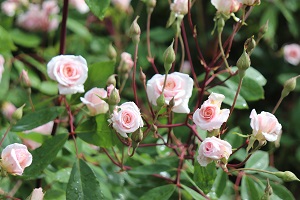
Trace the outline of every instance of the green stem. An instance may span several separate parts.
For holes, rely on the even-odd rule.
[[[274,172],[272,172],[264,170],[251,168],[237,168],[239,169],[235,169],[230,172],[237,171],[253,171],[265,173],[269,174],[274,175]]]
[[[221,38],[222,32],[219,32],[218,35],[218,40],[219,46],[223,60],[227,69],[231,69],[229,67],[229,65],[226,58],[223,47],[222,43],[222,39]]]
[[[182,51],[181,61],[180,68],[180,72],[183,65],[185,57],[185,51],[183,39],[181,34],[179,34],[179,39]]]
[[[2,146],[2,144],[8,133],[12,126],[11,123],[5,132],[0,142],[0,146]]]

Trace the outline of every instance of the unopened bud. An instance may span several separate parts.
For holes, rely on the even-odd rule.
[[[244,48],[248,54],[252,52],[256,45],[256,41],[254,40],[254,36],[251,36],[253,37],[247,39],[244,44]]]
[[[271,186],[269,182],[269,179],[267,179],[267,182],[264,195],[262,196],[260,200],[270,200],[270,196],[272,195],[273,191]]]
[[[111,92],[108,98],[107,103],[110,105],[117,105],[120,101],[120,97],[119,92],[115,87]]]
[[[107,80],[106,85],[108,86],[113,85],[115,88],[116,84],[116,76],[118,75],[114,74],[110,76],[109,77]]]
[[[249,55],[247,54],[245,50],[244,50],[242,54],[238,60],[236,64],[239,71],[238,70],[240,78],[243,78],[245,74],[245,71],[249,68],[251,63]]]
[[[17,109],[12,115],[12,119],[16,121],[20,120],[22,118],[23,114],[23,109],[25,106],[25,105],[24,103],[21,107],[17,108]]]
[[[117,54],[116,50],[111,43],[108,47],[107,54],[108,57],[112,60],[116,60]]]
[[[156,102],[157,106],[161,107],[165,105],[165,98],[163,93],[157,98]]]
[[[137,16],[131,25],[129,31],[129,36],[131,37],[134,44],[138,44],[140,40],[140,36],[141,32],[140,26],[138,25],[137,21],[139,17],[140,16]]]
[[[141,67],[140,69],[140,76],[139,77],[142,83],[145,83],[146,81],[146,77],[145,72],[144,74]]]
[[[154,8],[155,8],[156,4],[156,0],[144,0],[142,1],[146,4],[147,8],[147,12],[149,13],[152,13]]]
[[[289,79],[284,83],[284,87],[282,91],[281,96],[283,98],[287,96],[288,96],[289,93],[295,89],[296,85],[296,83],[297,77],[294,77]]]
[[[29,78],[28,73],[27,71],[23,69],[20,76],[21,82],[27,87],[31,87],[31,83]]]
[[[163,55],[164,61],[164,67],[166,72],[168,72],[171,68],[172,64],[175,60],[176,59],[175,52],[173,48],[174,39],[171,44],[165,51]]]
[[[290,171],[285,171],[283,172],[274,172],[274,175],[286,182],[295,181],[300,181],[296,176],[295,174]]]
[[[268,21],[262,26],[261,27],[259,30],[259,36],[262,37],[268,30],[268,25],[269,21]]]
[[[140,127],[139,129],[138,129],[134,132],[132,134],[131,138],[134,142],[139,143],[143,140],[143,133]]]

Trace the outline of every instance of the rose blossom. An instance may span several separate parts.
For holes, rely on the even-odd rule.
[[[49,122],[45,124],[35,128],[31,130],[24,131],[25,134],[32,133],[32,132],[39,133],[43,135],[50,135],[52,131],[54,122],[52,121]],[[23,144],[25,144],[29,149],[33,150],[41,146],[41,143],[28,139],[23,139]]]
[[[111,2],[119,9],[125,11],[127,11],[129,8],[131,0],[112,0]]]
[[[297,66],[300,62],[300,45],[296,44],[288,44],[290,45],[285,45],[283,48],[284,57],[287,62],[293,65]]]
[[[188,104],[189,98],[190,98],[192,94],[193,84],[193,79],[189,77],[189,75],[177,72],[175,72],[168,75],[167,74],[167,79],[164,91],[165,104],[169,105],[169,103],[172,99],[174,96],[174,100],[175,104],[172,109],[173,112],[182,113],[189,113],[190,111]],[[153,105],[157,105],[156,101],[159,96],[161,95],[164,83],[165,75],[155,74],[147,83],[147,93],[149,100]]]
[[[13,104],[9,102],[4,102],[2,105],[2,113],[4,116],[5,117],[9,120],[12,120],[12,116],[13,114],[17,109],[14,104]]]
[[[236,0],[211,0],[211,3],[214,5],[218,12],[225,13],[225,14],[229,14],[233,12],[237,12],[239,9],[241,4]]]
[[[22,175],[25,168],[32,164],[32,156],[25,145],[16,143],[8,145],[6,148],[4,148],[1,154],[1,164],[4,169],[9,173],[13,174],[14,175]]]
[[[257,114],[255,109],[254,108],[251,112],[250,117],[251,120],[250,125],[253,130],[253,136],[259,140],[266,140],[272,142],[276,141],[278,137],[278,135],[282,133],[281,132],[282,127],[275,116],[272,114],[268,112],[264,112],[264,111],[259,114]]]
[[[174,0],[174,1],[170,6],[171,11],[172,11],[177,14],[180,15],[184,15],[188,13],[188,0]]]
[[[138,128],[143,127],[143,121],[139,109],[134,102],[128,102],[124,103],[120,106],[116,107],[116,108],[111,116],[111,119],[109,119],[109,122],[112,123],[113,128],[122,136],[126,138],[129,137],[125,134],[130,133],[131,133],[137,130]]]
[[[82,102],[83,103],[87,106],[89,110],[91,115],[94,116],[101,113],[105,113],[108,111],[109,107],[107,103],[99,97],[106,98],[107,98],[107,92],[105,89],[101,88],[95,88],[97,87],[93,88],[87,92],[85,93],[84,98],[82,97],[80,98]]]
[[[2,75],[4,71],[4,65],[5,61],[4,57],[0,54],[0,82],[1,84]]]
[[[218,160],[222,160],[224,164],[223,158],[224,159],[227,161],[229,157],[232,153],[232,146],[226,141],[220,139],[213,136],[214,137],[209,137],[204,140],[201,144],[199,148],[198,153],[199,154],[197,158],[198,161],[201,166],[205,166],[214,160],[216,161]]]
[[[44,194],[42,188],[35,188],[31,194],[30,199],[31,200],[43,200],[44,198]]]
[[[70,0],[70,4],[75,8],[76,8],[76,9],[79,13],[84,14],[88,12],[90,11],[88,10],[90,10],[88,6],[85,2],[84,0]]]
[[[8,16],[10,16],[11,17],[15,15],[16,10],[17,10],[19,5],[18,4],[18,3],[10,1],[4,1],[3,3],[2,1],[1,8],[2,12]]]
[[[222,101],[224,100],[225,96],[221,94],[213,93],[211,93],[207,100],[203,103],[200,109],[199,108],[195,111],[193,115],[193,119],[194,123],[202,129],[205,130],[211,131],[214,129],[219,129],[224,122],[227,121],[230,112],[229,109],[220,109]]]
[[[50,78],[58,82],[58,87],[60,95],[61,94],[68,94],[83,93],[84,91],[84,87],[83,85],[87,78],[88,73],[88,69],[86,60],[81,56],[67,55],[58,55],[60,56],[53,57],[47,65],[47,71]]]

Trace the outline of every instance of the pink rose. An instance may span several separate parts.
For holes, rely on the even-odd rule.
[[[193,115],[193,119],[194,123],[202,129],[205,130],[211,131],[214,129],[219,129],[224,122],[227,121],[230,112],[229,109],[220,109],[222,101],[224,100],[225,96],[221,94],[213,93],[211,93],[207,100],[203,103],[200,109],[199,108],[195,111]]]
[[[211,0],[211,3],[214,5],[218,12],[224,13],[225,14],[229,14],[235,12],[237,12],[240,8],[241,4],[236,0]]]
[[[290,45],[285,45],[283,48],[284,57],[287,62],[293,65],[297,66],[300,62],[300,45],[296,44],[288,44]]]
[[[172,11],[177,14],[180,15],[184,15],[188,13],[188,0],[174,0],[173,4],[172,2],[170,6],[171,11]]]
[[[132,68],[134,64],[134,61],[132,59],[131,54],[127,53],[128,52],[124,52],[121,54],[121,58],[120,63],[118,69],[121,73],[129,73]]]
[[[113,0],[111,1],[115,6],[115,7],[123,11],[127,11],[129,8],[131,0]]]
[[[51,31],[57,29],[59,23],[58,21],[57,14],[59,10],[59,6],[58,8],[56,1],[45,1],[41,6],[37,4],[29,4],[29,8],[28,8],[27,12],[24,13],[18,16],[17,21],[17,25],[29,31]]]
[[[97,87],[93,88],[87,92],[85,94],[83,99],[81,96],[80,100],[81,98],[82,103],[86,104],[90,112],[90,115],[94,116],[99,114],[101,113],[105,113],[108,111],[109,107],[107,103],[99,97],[106,98],[107,98],[107,93],[105,89],[101,88],[95,88]]]
[[[50,135],[52,131],[54,122],[52,121],[49,122],[45,124],[35,128],[31,130],[24,131],[25,134],[32,133],[32,132],[37,133],[39,133],[43,135]],[[41,146],[41,143],[28,139],[23,139],[23,144],[25,144],[29,149],[33,150]]]
[[[88,69],[86,60],[81,56],[67,55],[58,55],[60,56],[53,57],[47,65],[47,71],[50,78],[58,82],[58,87],[60,95],[61,94],[68,94],[83,93],[84,91],[84,87],[83,85],[87,78],[88,74]]]
[[[4,102],[2,105],[2,113],[8,120],[12,120],[12,116],[14,112],[15,112],[17,108],[12,103],[8,102]]]
[[[5,61],[4,57],[0,54],[0,82],[1,84],[2,75],[4,71],[4,65]]]
[[[85,2],[84,0],[70,0],[70,5],[71,5],[75,8],[76,8],[79,13],[84,14],[88,12],[90,11],[88,10],[90,10],[88,6]]]
[[[174,96],[174,100],[175,104],[172,109],[173,112],[182,113],[189,113],[190,111],[189,107],[188,106],[189,98],[190,98],[192,94],[193,84],[193,79],[191,78],[186,74],[181,73],[177,72],[175,72],[168,75],[167,74],[167,78],[166,85],[164,91],[165,102],[168,106],[170,104],[169,103],[172,99]],[[157,105],[156,102],[157,98],[161,95],[164,83],[165,75],[155,74],[147,83],[147,93],[149,100],[153,105]]]
[[[255,109],[254,108],[251,112],[250,117],[251,120],[250,125],[253,130],[252,135],[259,140],[266,140],[272,142],[276,141],[278,137],[281,133],[282,126],[281,125],[278,121],[276,117],[272,114],[268,112],[262,112],[259,114],[257,114]]]
[[[4,169],[9,173],[13,174],[14,175],[22,175],[25,168],[32,164],[32,156],[25,145],[16,143],[8,145],[6,148],[4,148],[1,154],[1,160],[2,158],[1,164]]]
[[[226,164],[229,157],[232,153],[232,146],[226,141],[220,139],[213,136],[214,137],[209,137],[204,140],[201,144],[198,151],[198,155],[197,159],[199,163],[201,166],[205,166],[214,160],[215,161],[221,160],[224,164]]]
[[[18,3],[9,1],[4,1],[3,3],[2,1],[1,8],[2,12],[8,16],[10,16],[11,17],[15,15],[15,13],[19,6]]]
[[[137,130],[138,128],[143,127],[143,122],[139,108],[138,108],[134,102],[126,102],[119,106],[114,110],[110,120],[108,121],[113,124],[112,125],[115,130],[122,136],[126,138],[128,137],[126,133],[131,133]]]
[[[31,194],[30,199],[31,200],[43,200],[44,198],[44,194],[42,188],[35,188]]]

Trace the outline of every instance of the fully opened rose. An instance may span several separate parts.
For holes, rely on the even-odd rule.
[[[189,75],[177,72],[175,72],[168,75],[167,74],[167,79],[166,83],[163,94],[164,93],[165,102],[168,106],[173,97],[174,99],[175,105],[173,106],[172,111],[178,113],[189,113],[190,111],[189,107],[188,106],[189,98],[190,98],[192,94],[193,84],[193,79],[189,77]],[[149,100],[153,105],[157,105],[156,101],[158,97],[162,94],[165,76],[166,75],[155,74],[147,83],[147,93]]]
[[[112,125],[115,130],[122,136],[126,138],[128,137],[127,134],[136,131],[138,128],[143,127],[143,122],[139,108],[138,108],[134,102],[126,102],[119,106],[114,110],[110,120],[108,121],[113,124]]]
[[[25,168],[31,165],[32,161],[32,156],[30,152],[28,151],[26,146],[22,144],[15,143],[9,145],[5,148],[3,150],[1,154],[1,165],[4,170],[14,175],[22,175]]]
[[[221,94],[215,93],[211,93],[207,100],[203,103],[201,107],[196,110],[193,115],[193,122],[203,130],[206,130],[211,131],[215,129],[219,129],[224,122],[227,121],[230,112],[229,109],[220,109],[222,101],[224,100],[225,96]]]
[[[254,108],[251,112],[250,116],[251,120],[250,125],[253,130],[253,135],[256,139],[260,141],[264,141],[266,140],[270,142],[272,142],[276,141],[278,137],[281,133],[282,126],[274,115],[268,112],[264,112],[264,111],[259,114],[258,115],[256,111]]]
[[[88,69],[86,60],[81,56],[67,55],[58,55],[60,56],[53,57],[47,65],[47,71],[50,78],[58,82],[58,87],[60,95],[61,94],[68,94],[83,93],[84,91],[84,87],[83,85],[87,78],[88,74]]]
[[[224,164],[226,164],[229,157],[232,153],[232,147],[228,142],[215,137],[209,137],[205,139],[201,144],[198,151],[198,155],[197,159],[200,165],[203,166],[207,166],[210,162],[215,161],[221,160]]]
[[[82,102],[83,103],[88,107],[90,114],[90,115],[94,116],[101,113],[105,113],[108,111],[109,107],[107,103],[103,100],[100,98],[106,98],[107,96],[107,92],[105,89],[101,88],[97,88],[95,87],[88,91],[84,96],[84,98],[80,98]]]

